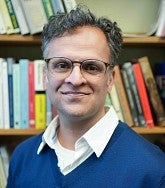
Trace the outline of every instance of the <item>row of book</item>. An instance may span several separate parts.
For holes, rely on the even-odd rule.
[[[44,60],[40,59],[34,60],[32,61],[28,59],[19,59],[16,63],[14,58],[0,58],[0,128],[28,128],[45,129],[52,119],[56,114],[56,109],[51,104],[44,87],[43,76],[43,68],[45,64]],[[114,84],[111,91],[107,96],[105,103],[108,105],[112,104],[117,112],[119,119],[126,122],[131,126],[145,126],[152,127],[155,125],[165,126],[165,113],[163,104],[152,69],[151,68],[149,60],[147,57],[142,57],[134,62],[124,62],[121,67],[115,65],[115,75]],[[165,77],[161,80],[159,76],[159,83],[163,84],[163,80]]]
[[[31,128],[44,129],[49,122],[51,121],[52,117],[52,108],[48,97],[46,97],[46,93],[44,88],[43,79],[43,68],[45,63],[44,60],[37,60],[31,61],[27,59],[20,59],[16,63],[14,58],[0,58],[0,128],[18,128],[16,129],[24,128]]]
[[[22,0],[0,0],[0,34],[8,34],[21,33],[22,35],[29,34],[33,34],[40,33],[42,30],[44,25],[48,22],[49,18],[58,12],[64,13],[67,12],[76,7],[76,1],[74,0]]]
[[[156,81],[156,78],[152,70],[148,57],[142,57],[132,62],[124,62],[121,67],[117,66],[115,68],[115,74],[114,85],[111,92],[107,95],[106,104],[112,104],[118,114],[120,120],[127,122],[131,126],[142,126],[153,127],[154,125],[165,126],[165,115],[164,106],[159,92],[159,88]],[[165,77],[165,73],[163,78],[159,76],[160,83],[162,83]]]
[[[7,150],[7,147],[5,145],[1,145],[0,148],[0,188],[5,188],[7,183],[8,174],[9,162],[9,157],[10,159],[9,154]]]

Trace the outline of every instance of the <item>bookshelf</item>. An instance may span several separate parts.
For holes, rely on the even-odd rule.
[[[24,36],[16,34],[14,35],[0,35],[0,57],[7,57],[11,56],[15,58],[19,58],[22,57],[31,59],[38,58],[42,58],[42,53],[40,48],[41,44],[41,36],[39,35],[26,35]],[[125,62],[127,58],[132,59],[130,58],[134,58],[140,54],[151,55],[151,62],[152,62],[156,61],[154,60],[159,57],[159,61],[165,59],[164,49],[165,45],[165,38],[161,38],[153,36],[149,37],[124,37],[123,50],[123,51],[120,58],[119,59],[119,63]],[[9,148],[11,152],[17,144],[25,139],[34,135],[38,134],[44,130],[28,129],[0,129],[0,143],[9,145]],[[153,136],[153,134],[155,139],[160,138],[160,137],[165,135],[165,127],[158,127],[156,126],[153,128],[133,127],[132,129],[136,131],[138,133],[142,135]],[[156,56],[154,55],[153,51],[156,51]],[[138,51],[137,55],[136,51]]]

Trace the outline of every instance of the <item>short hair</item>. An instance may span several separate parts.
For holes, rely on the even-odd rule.
[[[105,35],[107,40],[108,45],[110,50],[110,63],[114,66],[121,50],[122,44],[122,38],[121,29],[118,27],[116,22],[112,22],[112,21],[106,18],[102,17],[98,18],[87,8],[83,6],[77,6],[76,8],[65,14],[60,13],[53,16],[52,17],[46,25],[44,26],[42,34],[42,47],[43,55],[45,58],[47,51],[46,52],[47,46],[50,42],[52,40],[55,38],[61,37],[65,32],[70,32],[81,26],[93,26],[101,29]]]

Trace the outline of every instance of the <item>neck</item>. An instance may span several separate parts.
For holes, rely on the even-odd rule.
[[[96,116],[93,120],[92,118],[84,119],[78,118],[77,122],[75,119],[72,121],[68,118],[61,118],[59,114],[60,124],[57,135],[59,141],[62,146],[66,148],[71,150],[75,150],[75,144],[78,139],[82,136],[92,127],[105,115],[105,111],[104,110],[96,119]]]

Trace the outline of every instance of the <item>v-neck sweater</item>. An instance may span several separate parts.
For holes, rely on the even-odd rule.
[[[37,155],[37,150],[42,138],[42,134],[30,138],[19,145],[14,152],[11,159],[10,164],[8,182],[7,188],[119,188],[117,187],[124,188],[156,188],[165,187],[165,155],[159,148],[152,144],[136,133],[128,126],[120,121],[106,147],[99,158],[94,153],[75,169],[65,176],[60,171],[57,165],[57,157],[54,150],[45,145],[43,149],[39,155]]]

